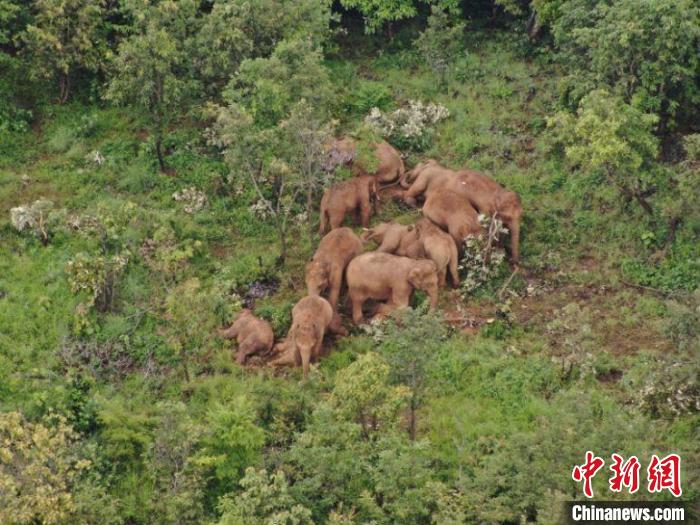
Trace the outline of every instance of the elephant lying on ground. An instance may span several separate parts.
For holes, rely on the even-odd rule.
[[[305,270],[305,279],[308,295],[320,295],[328,291],[328,300],[334,311],[337,311],[337,304],[343,281],[344,271],[350,261],[362,252],[363,246],[361,239],[349,228],[343,227],[331,231],[321,241],[313,257],[307,264]]]
[[[305,378],[308,374],[311,361],[318,359],[321,353],[324,335],[329,332],[347,336],[347,331],[343,328],[339,317],[334,313],[329,301],[319,296],[306,296],[295,305],[292,311],[292,323],[286,338],[275,346],[275,350],[279,353],[279,357],[269,363],[271,366],[302,365]]]
[[[438,273],[439,286],[445,286],[448,268],[454,286],[459,286],[458,263],[458,252],[457,247],[452,237],[435,225],[430,220],[423,218],[414,225],[407,226],[393,223],[382,223],[368,230],[362,237],[366,240],[376,240],[381,243],[376,251],[409,257],[415,259],[431,259],[436,265]]]
[[[498,183],[486,175],[472,170],[461,170],[457,171],[446,168],[433,159],[418,165],[401,180],[401,185],[408,188],[404,194],[404,202],[415,206],[417,197],[423,195],[427,201],[432,193],[445,189],[465,197],[478,212],[489,216],[496,215],[509,230],[511,239],[511,259],[515,265],[519,262],[520,225],[522,213],[522,205],[518,194],[505,189]]]
[[[390,253],[397,255],[416,259],[421,258],[425,258],[425,254],[419,241],[417,231],[413,225],[404,225],[393,223],[382,223],[366,231],[362,238],[366,241],[375,240],[381,243],[376,250],[377,252]]]
[[[272,349],[274,338],[273,330],[268,322],[255,316],[249,309],[243,309],[238,314],[233,324],[227,329],[219,331],[222,336],[228,338],[235,338],[237,342],[238,348],[236,355],[236,363],[244,365],[248,357],[255,354],[263,354],[268,352]]]
[[[377,183],[375,178],[369,175],[363,175],[350,179],[335,183],[325,190],[321,201],[320,212],[320,224],[319,233],[323,236],[329,223],[331,230],[341,227],[346,214],[350,212],[354,213],[356,222],[358,222],[364,227],[368,226],[372,208],[374,202],[375,213],[379,213],[379,206],[377,198]]]
[[[356,173],[373,175],[380,184],[394,183],[404,177],[405,170],[403,161],[399,152],[389,144],[383,141],[373,144],[378,163],[374,169],[370,170],[363,166],[357,159],[357,140],[347,137],[341,139],[337,139],[326,145],[327,158],[323,168],[327,171],[331,171],[340,165],[350,165],[355,169]]]
[[[358,325],[363,319],[362,306],[367,299],[386,302],[380,306],[379,314],[385,314],[396,309],[408,306],[413,292],[416,288],[424,291],[429,295],[431,308],[436,308],[438,299],[438,283],[437,270],[434,262],[426,259],[413,259],[380,252],[367,252],[353,259],[348,266],[346,274],[349,296],[352,303],[353,322]]]
[[[478,219],[478,214],[466,198],[447,189],[440,189],[430,193],[425,202],[422,209],[423,215],[435,224],[448,232],[453,239],[457,247],[461,250],[466,235],[482,235],[483,231]]]

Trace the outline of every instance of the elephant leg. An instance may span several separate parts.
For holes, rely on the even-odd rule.
[[[356,326],[361,323],[363,319],[362,307],[365,298],[361,296],[353,294],[354,293],[350,292],[350,296],[352,303],[352,314],[353,322]]]
[[[519,221],[515,220],[509,225],[511,241],[511,259],[514,265],[518,266],[519,260],[519,250],[520,232],[520,228]]]
[[[307,348],[309,349],[300,350],[300,352],[304,378],[307,378],[310,368],[310,363],[312,348]]]
[[[341,227],[344,219],[345,214],[344,210],[340,211],[335,211],[330,214],[330,220],[331,230],[336,229]]]
[[[454,288],[457,288],[459,286],[460,282],[458,271],[458,256],[457,252],[456,247],[453,247],[454,251],[451,255],[449,263],[449,267],[451,279]]]
[[[369,201],[365,202],[362,202],[360,206],[361,226],[367,228],[369,227],[369,221],[371,213],[371,207]]]
[[[330,286],[328,300],[334,312],[336,312],[342,283],[342,271],[333,270],[329,278]]]
[[[348,334],[347,330],[342,326],[342,322],[340,316],[335,312],[331,321],[329,325],[329,331],[337,335],[345,336],[349,335]]]
[[[445,265],[438,273],[439,286],[444,288],[446,284],[446,280],[447,268]]]

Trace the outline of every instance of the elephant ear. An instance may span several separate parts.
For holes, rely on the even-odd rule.
[[[421,277],[422,272],[420,266],[414,265],[408,273],[407,278],[407,279],[411,285],[412,284],[415,288],[417,280]]]

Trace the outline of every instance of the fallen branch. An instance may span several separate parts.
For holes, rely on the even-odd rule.
[[[502,301],[502,296],[505,291],[512,281],[514,277],[519,271],[519,267],[516,267],[513,271],[509,277],[499,290],[497,294],[498,299]]]

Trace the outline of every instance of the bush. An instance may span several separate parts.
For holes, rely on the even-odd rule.
[[[432,103],[427,104],[416,100],[409,100],[407,107],[400,108],[388,114],[383,113],[379,108],[373,107],[369,114],[365,118],[365,124],[367,125],[400,149],[411,149],[415,151],[421,151],[427,149],[432,144],[433,126],[450,116],[446,107],[440,104]]]
[[[52,201],[42,199],[30,204],[26,204],[10,209],[11,221],[12,226],[19,232],[30,232],[40,240],[43,245],[47,245],[55,229],[62,224],[65,214],[65,210],[54,210]]]

